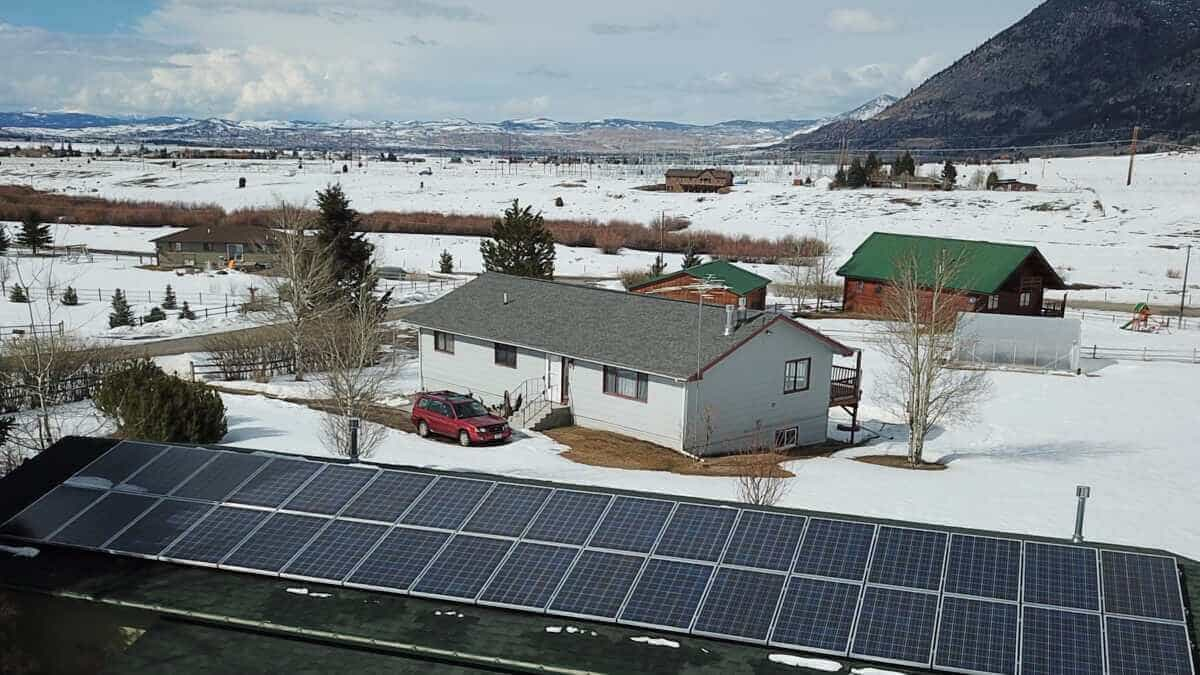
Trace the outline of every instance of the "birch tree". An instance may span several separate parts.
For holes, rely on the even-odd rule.
[[[302,381],[307,371],[306,345],[314,325],[325,315],[337,312],[340,296],[328,246],[319,244],[316,238],[307,233],[315,224],[314,218],[302,208],[282,202],[277,208],[273,221],[278,252],[278,262],[274,268],[277,273],[270,283],[277,300],[269,313],[269,322],[283,326],[290,343],[295,364],[295,380]]]

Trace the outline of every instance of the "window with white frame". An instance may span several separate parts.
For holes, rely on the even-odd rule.
[[[1032,305],[1032,292],[1027,290],[1020,292],[1019,299],[1019,306],[1024,308]]]
[[[436,351],[453,354],[455,343],[454,335],[439,331],[434,331],[434,347]]]
[[[798,443],[798,427],[795,426],[776,430],[775,435],[775,449],[785,449],[795,447]]]
[[[648,401],[648,375],[629,370],[604,366],[603,390],[606,394],[643,402]]]
[[[785,380],[783,393],[787,394],[805,391],[809,388],[809,375],[811,364],[811,358],[803,358],[785,362],[784,375]]]

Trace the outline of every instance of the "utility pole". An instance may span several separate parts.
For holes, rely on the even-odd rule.
[[[1181,329],[1183,328],[1185,306],[1188,286],[1187,286],[1190,264],[1190,256],[1192,245],[1188,244],[1186,247],[1186,252],[1185,267],[1183,277],[1183,282],[1181,292],[1181,297],[1179,318],[1177,327]]]
[[[1130,159],[1127,177],[1127,186],[1131,186],[1134,166],[1134,160],[1136,155],[1138,138],[1140,130],[1140,126],[1135,126],[1133,130],[1130,149]]]

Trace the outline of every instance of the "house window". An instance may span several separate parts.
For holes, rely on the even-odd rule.
[[[798,443],[798,427],[793,427],[795,426],[776,430],[775,435],[775,448],[780,449],[794,448]]]
[[[517,358],[517,350],[515,346],[494,343],[494,361],[496,365],[512,368],[516,368]]]
[[[807,390],[809,386],[809,374],[811,362],[811,358],[804,358],[785,362],[785,374],[784,394],[788,394]]]
[[[1031,306],[1032,302],[1032,291],[1021,291],[1019,298],[1019,306],[1023,308]]]
[[[181,252],[182,250],[182,243],[180,242],[173,242],[172,247],[173,247],[173,251],[177,252]]]
[[[856,291],[858,292],[862,292],[864,288],[864,282],[860,280],[856,282]]]
[[[436,351],[453,354],[455,342],[453,334],[436,331],[434,333],[434,347]]]
[[[999,295],[990,295],[988,298],[987,307],[989,310],[993,310],[998,309],[999,305]]]
[[[634,371],[604,366],[604,393],[620,397],[644,402],[648,401],[648,375]]]
[[[203,249],[205,252],[209,252],[213,251],[213,244],[210,242],[204,242],[203,245]]]

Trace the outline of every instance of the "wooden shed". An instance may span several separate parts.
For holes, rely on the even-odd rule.
[[[629,288],[631,292],[694,302],[698,302],[698,284],[705,280],[716,282],[725,287],[706,291],[704,300],[706,304],[721,305],[737,305],[744,299],[748,310],[765,310],[767,288],[770,280],[723,260],[717,260],[654,278]]]

